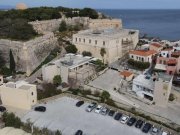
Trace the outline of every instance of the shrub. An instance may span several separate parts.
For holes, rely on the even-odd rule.
[[[145,62],[135,61],[133,59],[129,59],[128,62],[128,64],[134,67],[135,68],[139,68],[137,69],[143,70],[149,68],[150,64],[149,62]]]
[[[75,53],[73,54],[77,53],[78,50],[77,49],[75,45],[67,45],[69,46],[65,47],[66,52],[69,53]]]
[[[101,95],[101,101],[104,102],[106,102],[109,98],[110,100],[110,96],[109,92],[105,91],[103,91]]]
[[[116,107],[117,107],[117,106],[113,100],[111,99],[107,99],[107,101],[105,103],[111,106]]]
[[[63,93],[62,92],[61,90],[57,90],[55,86],[56,85],[54,85],[50,83],[44,83],[43,86],[43,91],[38,91],[37,95],[38,99],[38,100],[50,97]]]
[[[5,121],[5,126],[9,127],[20,128],[22,124],[20,119],[13,114],[15,113],[9,113],[5,112],[5,114],[4,112],[2,116],[4,123]]]
[[[85,51],[83,51],[82,54],[84,56],[92,56],[91,52]]]
[[[175,97],[173,93],[171,93],[169,97],[169,101],[174,101],[175,99]]]
[[[59,32],[63,32],[67,30],[67,26],[65,21],[62,21],[60,24],[59,28]]]
[[[55,75],[57,76],[54,76],[53,80],[53,84],[57,86],[61,84],[62,82],[61,76],[59,75]]]
[[[100,96],[100,92],[96,90],[95,92],[94,90],[94,95],[95,97],[99,97]]]
[[[82,89],[81,94],[85,96],[87,95],[91,95],[92,91],[91,93],[91,90],[83,90]]]

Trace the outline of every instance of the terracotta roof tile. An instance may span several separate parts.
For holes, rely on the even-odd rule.
[[[161,50],[163,51],[170,51],[174,49],[172,48],[167,48],[165,49]]]
[[[176,64],[177,63],[176,59],[169,59],[167,62],[167,64]]]
[[[153,44],[149,44],[158,48],[161,48],[163,46],[161,44],[157,43],[151,43]]]
[[[147,50],[149,51],[143,50],[132,50],[134,51],[130,51],[129,54],[132,54],[142,56],[148,56],[158,53],[154,50]]]
[[[133,73],[128,71],[124,71],[119,73],[121,74],[119,75],[124,75],[122,76],[128,77],[132,75]]]

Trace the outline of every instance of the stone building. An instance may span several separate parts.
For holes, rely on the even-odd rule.
[[[170,76],[166,74],[162,73],[158,73],[157,75],[151,75],[153,76],[141,74],[136,77],[133,81],[133,85],[132,89],[137,95],[137,96],[142,98],[149,99],[151,101],[155,102],[156,105],[161,106],[165,106],[167,105],[169,96],[171,91],[172,83],[172,76]]]
[[[92,29],[98,29],[102,28],[100,29],[105,28],[119,28],[117,29],[122,28],[122,20],[118,19],[90,19],[89,22],[89,28]]]
[[[127,53],[131,50],[135,48],[136,44],[138,43],[139,37],[139,32],[138,30],[120,29],[109,28],[107,29],[96,30],[90,29],[81,31],[76,34],[73,35],[73,44],[75,44],[78,49],[78,53],[80,53],[80,54],[84,51],[88,51],[92,53],[92,56],[102,60],[104,60],[105,63],[109,63],[113,62],[117,60]],[[106,52],[103,58],[100,53],[100,52],[103,47],[105,51]]]
[[[133,50],[129,52],[129,58],[134,59],[132,60],[143,62],[147,62],[151,63],[153,59],[153,57],[158,53],[156,51],[152,50]]]
[[[63,82],[69,83],[69,80],[73,79],[74,80],[79,83],[84,83],[85,79],[96,73],[93,65],[89,62],[93,60],[93,58],[91,57],[86,57],[88,56],[83,57],[82,55],[68,54],[66,54],[66,55],[58,60],[52,62],[48,64],[43,66],[42,69],[42,73],[43,81],[47,82],[51,82],[52,84],[54,76],[59,75],[61,76]]]
[[[3,105],[27,110],[30,110],[34,104],[35,105],[37,102],[37,94],[36,85],[28,84],[29,83],[22,81],[20,81],[15,83],[13,82],[9,82],[4,84],[0,86],[0,95],[2,102]]]

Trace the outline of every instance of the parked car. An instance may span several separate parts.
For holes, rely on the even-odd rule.
[[[129,116],[125,115],[123,115],[120,121],[122,124],[128,123],[126,122],[129,120]]]
[[[81,130],[76,130],[78,131],[74,134],[77,135],[83,135],[83,131]]]
[[[113,118],[116,120],[120,120],[121,116],[122,118],[122,113],[118,113],[120,112],[116,113],[115,117]]]
[[[77,107],[79,107],[84,104],[84,101],[78,101],[76,104]]]
[[[130,126],[131,126],[137,121],[136,118],[132,117],[128,120],[127,125]]]
[[[161,135],[169,135],[167,131],[163,131]]]
[[[43,112],[47,111],[46,110],[46,107],[42,106],[38,106],[37,107],[36,106],[34,110],[36,111]]]
[[[114,110],[110,110],[108,114],[108,115],[113,117],[115,113],[115,111]]]
[[[145,123],[145,124],[142,129],[142,132],[146,133],[150,132],[149,131],[152,127],[153,126],[149,123]]]
[[[97,104],[93,102],[94,103],[92,103],[89,105],[88,106],[86,109],[87,112],[91,112],[95,107],[96,109]]]
[[[158,135],[159,133],[159,129],[153,126],[152,130],[151,131],[151,135]]]
[[[136,128],[141,128],[144,122],[145,121],[139,120],[138,120],[135,125]]]
[[[100,113],[103,107],[100,105],[98,105],[95,110],[95,113]]]
[[[7,109],[3,106],[0,106],[0,112],[5,112],[6,110]]]
[[[101,111],[102,116],[103,115],[106,115],[109,111],[109,109],[105,107],[103,107]]]

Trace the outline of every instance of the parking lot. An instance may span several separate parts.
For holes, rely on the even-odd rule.
[[[20,119],[25,122],[29,119],[35,126],[40,127],[46,127],[51,130],[61,130],[63,135],[74,135],[76,131],[80,129],[81,130],[83,131],[83,135],[141,135],[145,134],[140,129],[136,129],[134,126],[130,127],[125,124],[121,124],[120,121],[118,121],[114,120],[114,118],[107,115],[106,116],[99,114],[95,113],[94,111],[90,112],[85,111],[86,107],[90,104],[86,103],[84,104],[80,107],[76,107],[75,105],[78,100],[66,97],[62,97],[62,98],[47,102],[44,106],[46,106],[46,112],[37,112],[33,111],[33,110],[29,112],[24,116]]]

